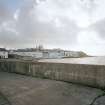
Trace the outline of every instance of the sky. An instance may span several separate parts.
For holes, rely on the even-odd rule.
[[[105,0],[0,0],[0,47],[13,48],[29,48],[29,47],[33,48],[37,46],[38,45],[42,45],[46,48],[59,48],[67,50],[72,50],[77,51],[77,50],[86,52],[87,54],[101,56],[105,56],[105,12],[104,14],[105,6]]]

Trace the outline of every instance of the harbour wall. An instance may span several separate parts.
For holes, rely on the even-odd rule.
[[[10,60],[5,61],[7,60],[1,60],[0,63],[0,71],[10,72],[12,73],[16,73],[24,75],[32,76],[42,78],[51,79],[60,81],[64,81],[68,82],[81,84],[94,87],[100,88],[104,89],[105,87],[105,65],[97,65],[81,64],[77,64],[61,63],[56,63],[40,62],[24,61],[15,60],[11,61],[13,60],[8,61]]]

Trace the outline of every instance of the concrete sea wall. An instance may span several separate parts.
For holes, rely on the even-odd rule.
[[[2,60],[4,61],[0,61],[0,71],[4,71],[9,72],[22,74],[27,75],[43,78],[54,79],[54,80],[65,81],[75,83],[77,83],[90,86],[95,87],[101,88],[105,88],[105,66],[103,65],[93,65],[77,64],[71,64],[55,63],[50,63],[42,62],[44,63],[39,62],[35,62],[21,61],[11,61],[7,60],[9,61]]]

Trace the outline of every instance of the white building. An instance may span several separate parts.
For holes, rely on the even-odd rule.
[[[13,54],[25,57],[29,57],[38,58],[42,58],[43,54],[42,52],[38,51],[15,51],[10,54]]]
[[[63,58],[64,56],[64,51],[62,50],[56,49],[52,49],[54,50],[44,50],[43,53],[43,58]]]
[[[64,53],[65,57],[72,57],[70,58],[74,57],[75,58],[87,56],[84,52],[80,51],[66,51],[64,52],[65,54]]]
[[[4,48],[0,48],[0,59],[3,59],[8,58],[8,50],[7,52]]]
[[[26,50],[22,49],[24,50],[10,51],[9,54],[17,55],[21,57],[22,55],[22,57],[26,57],[39,58],[60,58],[64,57],[64,51],[63,50],[55,49],[50,49],[36,50],[32,51],[30,50]]]
[[[29,57],[34,59],[35,58],[40,58],[38,59],[43,58],[47,58],[45,59],[49,58],[47,59],[52,59],[55,58],[53,59],[68,57],[72,57],[70,58],[75,57],[80,57],[81,56],[81,52],[77,51],[79,52],[75,51],[66,51],[59,49],[43,49],[39,50],[35,49],[37,50],[33,50],[27,49],[29,50],[25,49],[22,49],[24,50],[18,50],[11,52],[10,53],[10,54],[19,55],[19,56],[25,58],[26,57],[30,58]]]

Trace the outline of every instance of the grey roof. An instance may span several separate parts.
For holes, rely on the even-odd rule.
[[[0,51],[6,51],[6,49],[4,48],[0,48]]]

